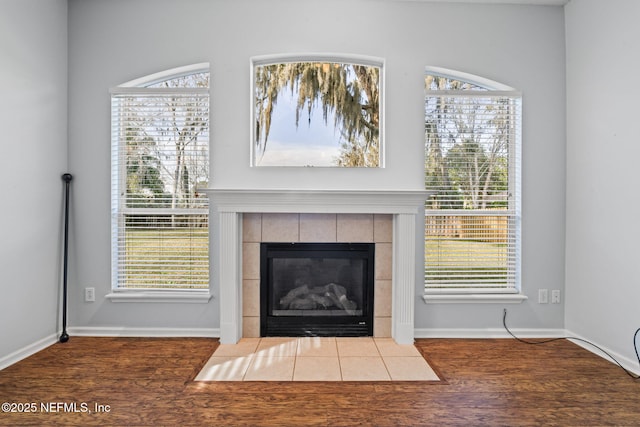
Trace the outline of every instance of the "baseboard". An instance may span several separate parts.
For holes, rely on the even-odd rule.
[[[0,358],[0,370],[4,369],[46,348],[54,344],[58,341],[58,334],[53,334],[46,337],[20,349],[4,357]]]
[[[441,338],[476,339],[499,338],[514,338],[503,328],[468,329],[464,328],[416,328],[414,331],[414,338]],[[567,331],[563,329],[526,329],[511,329],[512,333],[521,338],[556,338],[566,336]]]
[[[109,337],[197,337],[216,338],[220,336],[220,332],[219,328],[146,328],[124,327],[70,327],[67,331],[71,337],[76,336]]]

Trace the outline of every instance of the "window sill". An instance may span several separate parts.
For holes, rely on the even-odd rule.
[[[521,303],[529,298],[526,295],[518,293],[516,294],[424,294],[422,298],[426,304],[471,303],[511,303],[516,304]]]
[[[180,291],[120,291],[107,294],[104,298],[116,303],[203,303],[208,303],[213,296],[209,291],[188,292]]]

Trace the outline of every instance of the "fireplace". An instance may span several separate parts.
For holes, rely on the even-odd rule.
[[[414,308],[416,295],[417,263],[423,262],[416,251],[420,246],[416,225],[423,220],[420,216],[422,207],[430,193],[423,190],[397,189],[390,190],[276,189],[211,188],[203,190],[210,198],[210,206],[213,220],[214,250],[217,268],[216,281],[219,287],[220,327],[220,342],[224,344],[236,343],[243,335],[243,281],[243,262],[242,221],[244,213],[302,213],[363,214],[391,214],[393,231],[390,318],[390,335],[399,344],[412,344],[414,339]]]
[[[374,243],[262,243],[260,249],[260,300],[261,306],[260,330],[261,336],[373,336],[374,261]]]

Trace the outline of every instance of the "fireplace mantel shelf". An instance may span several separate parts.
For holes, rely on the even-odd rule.
[[[376,190],[252,189],[212,188],[203,190],[210,198],[211,212],[217,213],[217,226],[214,234],[222,251],[218,251],[217,270],[220,294],[220,343],[236,343],[242,336],[242,258],[241,219],[243,213],[324,213],[347,214],[393,214],[392,285],[391,334],[398,344],[412,344],[414,337],[414,315],[417,257],[416,222],[429,192],[422,190]]]
[[[218,212],[260,212],[264,213],[277,212],[318,213],[347,213],[416,214],[428,196],[429,192],[422,190],[325,190],[307,189],[303,190],[283,189],[204,189],[211,199],[211,203]]]

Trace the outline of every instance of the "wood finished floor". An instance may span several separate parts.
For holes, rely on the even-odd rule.
[[[446,382],[438,383],[404,382],[232,382],[192,382],[194,377],[218,345],[215,339],[105,338],[71,337],[69,342],[52,346],[0,372],[0,402],[38,405],[36,413],[0,413],[0,425],[22,425],[199,426],[203,425],[300,426],[398,425],[530,426],[552,425],[569,426],[640,425],[640,382],[633,380],[616,366],[567,341],[532,346],[505,339],[491,340],[463,340],[433,339],[417,340],[417,346]],[[75,402],[78,410],[94,410],[95,404],[108,405],[110,411],[99,413],[67,412],[55,402],[69,405]],[[41,402],[61,411],[47,413],[40,410]]]

